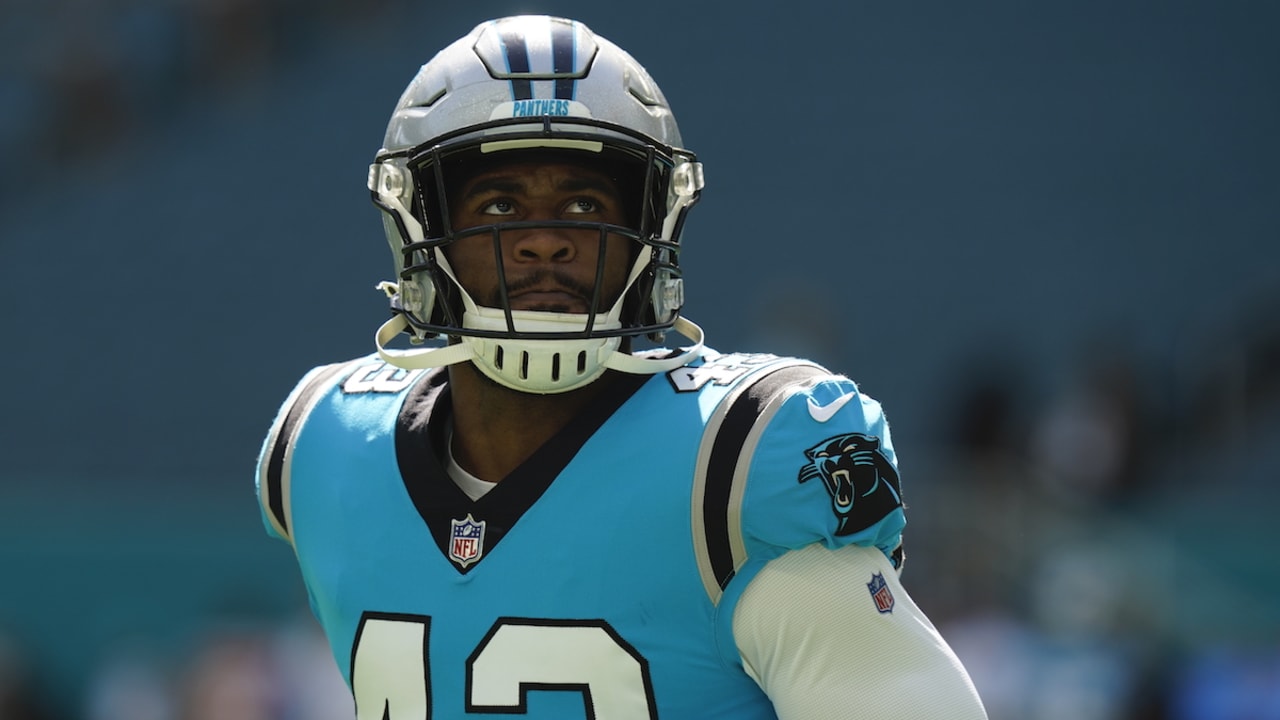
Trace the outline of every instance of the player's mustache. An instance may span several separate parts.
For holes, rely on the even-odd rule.
[[[577,296],[590,303],[594,290],[594,286],[582,282],[576,278],[564,272],[552,269],[539,269],[515,279],[507,279],[507,297],[513,297],[523,292],[538,289],[554,289],[564,291]],[[501,297],[497,292],[491,300],[494,307],[501,307]]]

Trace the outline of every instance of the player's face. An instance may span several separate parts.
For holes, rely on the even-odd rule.
[[[610,233],[602,244],[600,231],[587,228],[543,228],[504,229],[501,233],[502,273],[498,271],[492,234],[486,233],[462,238],[445,250],[460,282],[480,305],[501,308],[500,279],[504,272],[512,309],[575,313],[588,313],[602,251],[604,266],[599,312],[611,306],[622,293],[630,263],[630,240]],[[625,223],[624,201],[616,183],[607,175],[588,166],[567,162],[518,162],[483,171],[467,179],[450,200],[450,213],[455,230],[507,222],[550,221],[586,221],[621,225]]]

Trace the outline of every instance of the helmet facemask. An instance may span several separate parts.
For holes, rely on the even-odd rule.
[[[561,392],[588,384],[609,367],[627,370],[632,338],[644,336],[657,341],[676,324],[683,297],[676,234],[685,211],[696,201],[701,175],[692,155],[654,146],[613,130],[603,134],[597,122],[547,117],[532,131],[527,123],[497,122],[401,155],[384,157],[371,170],[371,191],[397,232],[388,234],[398,258],[399,282],[391,299],[415,345],[438,335],[470,349],[470,358],[489,378],[514,389],[538,393]],[[501,222],[457,229],[449,211],[465,179],[492,167],[541,161],[591,167],[614,181],[625,212],[624,224],[569,220]],[[525,279],[515,278],[504,268],[502,238],[532,230],[593,234],[597,249],[594,282],[578,290],[589,306],[586,313],[513,309],[510,296]],[[476,297],[479,288],[465,288],[449,258],[459,240],[474,243],[484,239],[493,247],[496,289],[490,297]],[[617,273],[619,251],[627,253],[625,276],[615,295],[606,297],[608,273]],[[464,350],[440,351],[437,364],[459,361]],[[685,320],[678,330],[697,328]],[[673,176],[684,184],[673,187]]]

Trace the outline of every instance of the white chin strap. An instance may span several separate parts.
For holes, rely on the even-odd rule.
[[[379,356],[390,365],[406,369],[419,369],[440,367],[471,360],[484,374],[503,386],[519,391],[541,394],[560,393],[586,386],[608,369],[634,374],[654,374],[666,372],[685,365],[701,353],[705,334],[698,325],[682,317],[676,319],[671,328],[694,343],[672,356],[659,358],[618,352],[621,337],[574,340],[536,340],[461,336],[458,343],[433,348],[390,349],[385,346],[409,326],[404,314],[397,313],[377,330],[375,342]],[[580,331],[584,326],[584,315],[527,311],[513,311],[516,330],[523,332],[551,332]],[[506,330],[505,313],[496,308],[478,307],[464,313],[464,327],[471,329]],[[599,325],[607,329],[612,323]]]

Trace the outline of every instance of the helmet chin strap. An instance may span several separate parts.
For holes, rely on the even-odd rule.
[[[705,336],[701,327],[680,315],[673,323],[672,329],[679,334],[693,341],[693,345],[681,349],[679,353],[667,358],[653,358],[614,351],[604,363],[607,368],[631,374],[656,374],[670,371],[683,366],[702,354]]]
[[[402,313],[397,313],[380,327],[374,338],[379,356],[390,365],[411,370],[441,367],[465,361],[474,361],[479,369],[498,383],[519,391],[549,394],[568,391],[585,385],[599,376],[598,372],[584,377],[579,381],[551,387],[540,388],[517,384],[485,362],[477,361],[477,347],[484,346],[470,341],[487,339],[463,337],[461,342],[438,347],[414,349],[392,349],[385,346],[408,327],[408,321]],[[671,329],[691,340],[694,344],[669,357],[658,358],[609,350],[600,364],[600,370],[611,369],[632,374],[656,374],[673,370],[686,364],[701,354],[705,338],[703,330],[696,324],[683,317],[677,317]],[[556,315],[553,313],[537,313],[544,315]]]
[[[375,343],[379,356],[387,363],[400,368],[412,370],[441,367],[472,359],[474,351],[468,344],[460,343],[438,347],[410,349],[393,349],[385,346],[409,327],[407,319],[403,313],[398,312],[380,326],[375,336]]]

